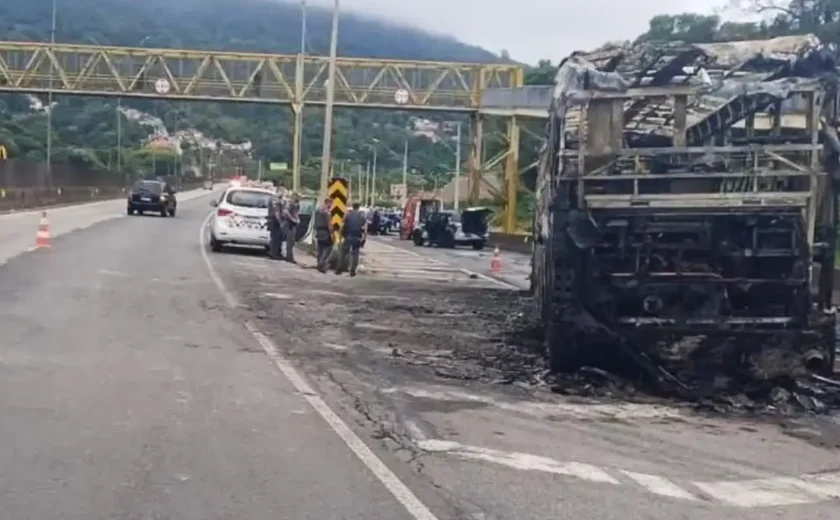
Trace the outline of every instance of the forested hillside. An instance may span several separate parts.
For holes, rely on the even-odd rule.
[[[56,41],[108,45],[239,50],[294,54],[300,50],[300,4],[258,0],[71,0],[58,0]],[[253,156],[268,161],[291,162],[291,116],[287,107],[157,101],[123,100],[123,106],[136,108],[163,119],[169,131],[193,127],[216,139],[234,143],[250,140],[254,146]],[[339,54],[346,56],[478,62],[496,61],[500,58],[485,50],[444,37],[347,12],[341,18]],[[409,135],[407,114],[344,110],[337,113],[336,158],[359,161],[359,152],[350,157],[347,150],[364,150],[366,145],[379,138],[381,168],[396,166],[400,159],[391,149],[401,153],[405,137],[411,137],[412,165],[422,171],[443,170],[452,165],[452,153],[446,146]],[[100,167],[115,163],[117,140],[115,100],[61,97],[53,111],[55,160],[87,161]],[[0,141],[17,156],[43,161],[46,149],[46,115],[31,112],[27,98],[7,95],[0,99]],[[52,0],[31,0],[27,2],[0,2],[0,38],[5,40],[49,41]],[[328,54],[331,12],[310,6],[307,11],[307,53]],[[137,149],[149,130],[124,119],[121,143],[126,150],[122,162],[130,168],[148,168],[143,153],[129,153],[128,149]],[[305,113],[304,160],[320,157],[323,112],[312,108]]]

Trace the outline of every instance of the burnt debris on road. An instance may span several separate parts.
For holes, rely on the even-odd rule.
[[[460,382],[464,385],[487,384],[503,386],[530,393],[546,390],[565,395],[634,402],[668,402],[717,413],[764,414],[825,413],[840,409],[840,383],[803,374],[797,378],[750,369],[750,358],[727,371],[728,358],[715,365],[709,362],[714,356],[700,355],[701,363],[691,354],[668,359],[668,350],[649,354],[649,366],[671,378],[683,391],[676,393],[663,391],[633,359],[604,355],[594,356],[587,365],[571,373],[550,373],[542,337],[528,292],[437,283],[403,282],[395,282],[361,275],[353,280],[292,267],[294,276],[267,269],[258,275],[237,272],[235,285],[244,296],[243,303],[259,318],[262,325],[280,337],[299,336],[301,341],[282,340],[295,356],[326,364],[338,359],[358,374],[371,373],[378,379],[392,379],[394,384],[416,381]],[[324,355],[323,345],[331,346]]]

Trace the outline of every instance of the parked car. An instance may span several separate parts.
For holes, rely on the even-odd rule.
[[[271,189],[253,187],[229,187],[222,195],[220,199],[211,201],[211,206],[217,208],[210,219],[210,247],[215,252],[219,252],[226,246],[255,246],[268,248],[270,241],[268,226],[268,208],[270,200],[278,195]]]
[[[480,250],[484,248],[489,237],[488,216],[493,212],[489,208],[478,207],[467,209],[460,213],[452,211],[438,211],[430,213],[417,229],[412,232],[412,239],[415,245],[422,246],[427,244],[442,247],[454,248],[459,245],[471,245],[473,249]]]

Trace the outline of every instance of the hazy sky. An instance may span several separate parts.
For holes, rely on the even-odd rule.
[[[549,58],[556,61],[576,49],[591,49],[607,41],[631,39],[646,29],[648,20],[656,14],[695,11],[711,13],[716,7],[728,4],[726,0],[461,0],[341,0],[341,10],[354,10],[367,13],[456,36],[463,41],[478,45],[494,52],[506,49],[513,59],[535,64],[540,58]],[[306,0],[309,5],[332,5],[333,0]]]

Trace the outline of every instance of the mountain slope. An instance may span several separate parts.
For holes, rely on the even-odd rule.
[[[296,54],[300,46],[300,4],[258,0],[144,0],[76,0],[58,3],[56,41],[113,45],[253,51]],[[291,162],[290,114],[288,108],[244,105],[125,100],[124,105],[162,116],[168,128],[194,127],[218,139],[229,141],[251,140],[255,145],[254,156],[270,161]],[[340,25],[339,53],[345,56],[478,62],[499,61],[498,57],[485,50],[413,28],[403,27],[352,13],[344,13]],[[61,98],[54,112],[56,151],[68,147],[87,148],[104,164],[117,145],[113,100]],[[399,159],[386,149],[400,150],[409,132],[406,114],[343,110],[337,114],[336,156],[360,164],[365,158],[359,151],[376,138],[381,140],[380,163],[383,167],[398,166]],[[44,41],[49,39],[52,0],[31,0],[25,3],[0,2],[0,38],[7,40]],[[0,123],[0,141],[13,138],[17,154],[31,158],[43,157],[45,145],[43,114],[12,118],[12,112],[27,104],[5,95],[7,109]],[[324,54],[328,53],[331,11],[310,6],[307,11],[307,53]],[[451,152],[445,147],[413,137],[414,165],[425,172],[452,163]],[[320,157],[322,114],[315,108],[307,110],[303,160]],[[144,131],[127,123],[122,146],[136,146]]]

